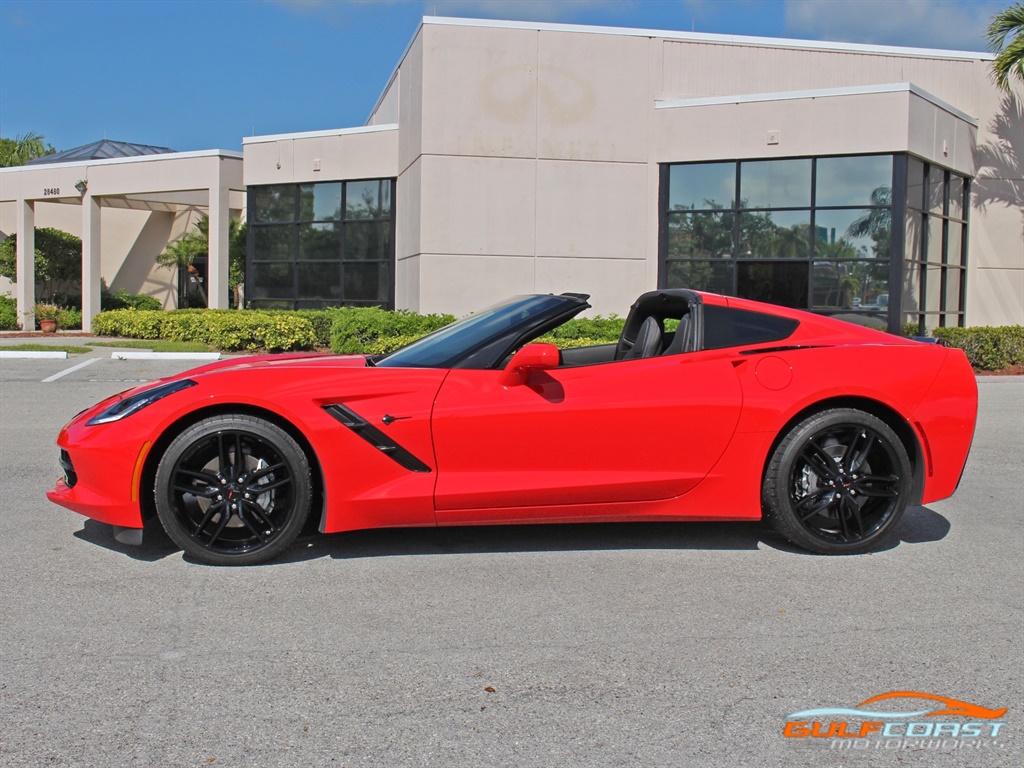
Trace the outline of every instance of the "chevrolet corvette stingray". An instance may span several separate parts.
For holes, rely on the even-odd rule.
[[[120,393],[77,415],[57,437],[63,476],[47,495],[53,502],[120,529],[141,529],[153,515],[189,557],[208,564],[254,564],[286,551],[313,515],[322,533],[389,527],[623,521],[750,521],[765,517],[784,538],[814,553],[841,554],[867,552],[892,533],[908,504],[925,504],[954,494],[966,461],[975,426],[978,387],[962,351],[898,337],[832,318],[688,289],[646,292],[631,306],[619,342],[571,349],[534,341],[589,307],[584,294],[519,296],[485,309],[385,356],[271,355],[223,360]]]

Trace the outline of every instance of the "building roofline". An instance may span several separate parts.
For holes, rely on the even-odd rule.
[[[415,30],[393,69],[367,118],[367,122],[379,108],[418,35],[425,25],[437,25],[556,31],[592,34],[636,36],[689,42],[832,51],[977,61],[992,61],[995,57],[992,53],[823,41],[690,32],[681,31],[536,22],[512,21],[433,16],[424,16]]]
[[[222,157],[241,160],[243,156],[241,152],[218,149],[181,152],[170,152],[119,158],[94,159],[18,166],[7,168],[0,168],[0,173],[15,172],[40,172],[50,169],[60,169],[64,168],[101,166],[145,162],[151,162],[208,157]]]
[[[655,109],[664,109],[760,102],[821,98],[855,95],[906,92],[914,94],[975,127],[979,125],[978,119],[956,108],[928,92],[909,82],[793,91],[773,92],[673,100],[655,101]]]
[[[396,124],[374,125],[291,133],[245,137],[242,141],[243,145],[254,144],[296,139],[326,137],[397,130],[400,127]]]
[[[705,33],[650,29],[610,27],[538,22],[510,21],[427,16],[423,18],[421,25],[471,26],[612,35],[650,37],[695,42],[770,47],[796,48],[854,52],[874,54],[974,60],[994,60],[992,53],[938,49],[810,40]]]

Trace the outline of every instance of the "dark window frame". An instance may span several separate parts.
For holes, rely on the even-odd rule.
[[[396,229],[396,195],[397,179],[393,177],[293,182],[284,184],[256,185],[248,187],[247,202],[248,214],[246,268],[248,278],[245,283],[244,306],[255,308],[266,307],[295,309],[334,306],[378,306],[388,309],[395,309],[396,261],[395,241]],[[384,258],[353,260],[359,265],[386,265],[388,273],[386,288],[387,300],[348,297],[345,293],[345,254],[348,226],[355,224],[388,224],[388,242]],[[338,291],[340,299],[307,299],[299,293],[299,265],[339,264]],[[302,186],[341,184],[341,199],[338,219],[317,219],[313,210],[312,218],[302,216]],[[253,294],[257,287],[253,279],[257,264],[289,264],[292,270],[292,284],[289,299],[255,298]],[[302,227],[313,224],[331,224],[338,229],[338,244],[337,259],[303,259],[300,250]],[[378,186],[378,209],[376,215],[364,218],[350,217],[347,205],[349,185],[373,182],[389,184],[387,212],[381,213],[382,186]],[[291,187],[293,195],[291,220],[286,221],[260,221],[256,211],[256,198],[260,190],[273,187]],[[291,259],[263,259],[257,258],[256,247],[257,233],[272,228],[288,228],[291,242]]]
[[[916,253],[901,253],[901,266],[903,270],[900,281],[901,299],[904,291],[903,280],[909,271],[916,270],[918,277],[916,292],[917,309],[901,308],[900,321],[914,326],[918,335],[926,335],[930,327],[946,327],[950,318],[954,318],[957,327],[964,327],[966,320],[966,296],[967,292],[970,194],[973,183],[972,178],[914,155],[906,155],[922,166],[922,199],[917,201],[907,200],[905,205],[904,240],[906,239],[906,226],[912,216],[916,218],[921,234]],[[960,226],[959,264],[949,263],[950,223]],[[941,212],[931,210],[931,188],[936,174],[941,175],[942,193]],[[939,261],[929,258],[930,241],[933,221],[940,222]],[[961,179],[960,216],[951,214],[951,191],[953,178]],[[947,305],[948,284],[952,274],[958,274],[959,289],[954,308]],[[938,287],[929,287],[929,272],[938,269]],[[938,309],[928,309],[931,298],[937,299]]]
[[[828,261],[839,263],[866,261],[862,255],[822,258],[816,250],[818,212],[841,210],[888,210],[890,214],[888,269],[889,300],[885,320],[888,331],[898,333],[907,314],[903,309],[904,280],[909,265],[914,264],[919,273],[918,309],[910,313],[917,316],[920,332],[924,331],[928,317],[938,317],[938,325],[945,325],[951,317],[962,327],[965,317],[968,267],[969,207],[972,179],[907,153],[855,153],[842,155],[801,155],[773,158],[741,158],[660,164],[659,176],[658,287],[667,288],[670,267],[674,264],[728,264],[731,272],[731,295],[738,295],[740,264],[753,261],[775,262],[771,257],[743,257],[738,254],[742,213],[808,211],[810,225],[807,255],[794,259],[807,261],[808,287],[805,310],[823,314],[835,314],[835,309],[814,306],[814,264]],[[892,166],[889,205],[818,205],[818,161],[836,158],[876,157],[891,157]],[[811,159],[810,206],[742,207],[742,163],[772,160],[802,160]],[[696,206],[678,211],[669,210],[672,167],[703,164],[734,163],[731,207],[714,208]],[[732,243],[728,257],[718,259],[698,258],[669,258],[673,218],[683,215],[710,212],[732,216]],[[942,218],[942,241],[940,262],[928,262],[929,219]],[[920,201],[908,200],[909,158],[924,164]],[[928,310],[925,300],[929,298],[927,269],[939,267],[938,310]],[[930,210],[932,173],[942,173],[943,198],[941,215]],[[906,253],[908,225],[912,216],[918,216],[922,231],[915,254]],[[950,264],[950,223],[960,224],[959,264]],[[954,176],[962,180],[962,197],[959,216],[951,215],[950,196]],[[960,285],[955,308],[947,305],[948,282],[957,272]],[[869,311],[851,308],[838,311],[859,315],[871,315]]]

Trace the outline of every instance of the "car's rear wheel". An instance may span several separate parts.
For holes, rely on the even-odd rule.
[[[302,449],[288,433],[269,421],[249,415],[225,415],[205,419],[184,430],[169,445],[158,466],[155,481],[155,499],[158,516],[169,537],[191,557],[205,563],[219,565],[249,565],[272,559],[293,543],[307,519],[311,503],[310,465]]]
[[[854,409],[832,409],[809,416],[791,429],[774,451],[765,474],[762,496],[765,517],[778,532],[795,544],[812,551],[825,554],[851,554],[870,551],[893,530],[906,508],[911,486],[912,471],[905,447],[890,427],[873,415]]]

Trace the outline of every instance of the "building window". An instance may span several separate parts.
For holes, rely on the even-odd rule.
[[[394,306],[394,232],[393,179],[256,186],[248,188],[248,210],[249,232],[246,288],[246,305],[254,308],[316,308],[328,306]]]
[[[967,226],[969,180],[947,169],[910,157],[907,162],[906,226],[904,249],[901,322],[916,326],[920,335],[937,326],[964,326]]]
[[[734,161],[667,165],[662,170],[662,230],[659,284],[664,287],[685,287],[744,297],[834,315],[865,325],[892,329],[898,315],[889,306],[893,259],[892,236],[893,221],[894,155],[853,156]]]

